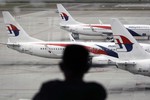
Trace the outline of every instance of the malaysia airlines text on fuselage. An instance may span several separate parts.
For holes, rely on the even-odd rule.
[[[96,24],[80,24],[74,25],[75,24],[71,25],[61,25],[61,28],[71,32],[74,33],[76,33],[86,35],[91,35],[100,36],[111,35],[112,33],[111,26],[108,24],[102,24],[104,25]],[[150,34],[150,26],[148,25],[124,25],[133,36],[149,36]]]

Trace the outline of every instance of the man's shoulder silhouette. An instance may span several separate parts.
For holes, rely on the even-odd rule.
[[[72,83],[58,80],[53,80],[55,81],[50,81],[43,84],[39,93],[35,96],[34,100],[47,100],[51,99],[52,100],[104,100],[106,97],[106,92],[102,85],[100,85],[94,82],[86,82],[88,83],[82,82],[70,82]],[[37,98],[42,98],[40,99],[35,99]]]

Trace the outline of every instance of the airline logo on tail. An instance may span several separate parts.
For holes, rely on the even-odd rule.
[[[130,52],[133,48],[133,44],[129,39],[124,36],[120,35],[116,35],[114,36],[115,42],[117,45],[117,47],[116,47],[118,51],[123,52]]]
[[[69,17],[66,13],[62,12],[63,13],[60,13],[61,18],[66,21],[68,21]]]
[[[10,23],[7,27],[10,35],[11,34],[17,36],[19,35],[19,31],[20,31],[17,27],[11,24]]]

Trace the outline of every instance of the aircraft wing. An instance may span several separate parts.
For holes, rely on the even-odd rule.
[[[7,43],[0,43],[2,45],[7,45]]]
[[[14,46],[19,47],[20,45],[21,44],[12,43],[0,43],[0,44],[10,46],[16,47]]]

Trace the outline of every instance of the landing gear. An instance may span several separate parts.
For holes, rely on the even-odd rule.
[[[79,40],[79,34],[75,33],[70,34],[72,35],[72,36],[75,40]]]
[[[91,67],[92,63],[92,57],[89,57],[88,62],[88,63]]]
[[[114,38],[112,36],[108,36],[107,35],[106,40],[110,42],[114,42]]]
[[[150,40],[150,36],[148,36],[148,40]]]

